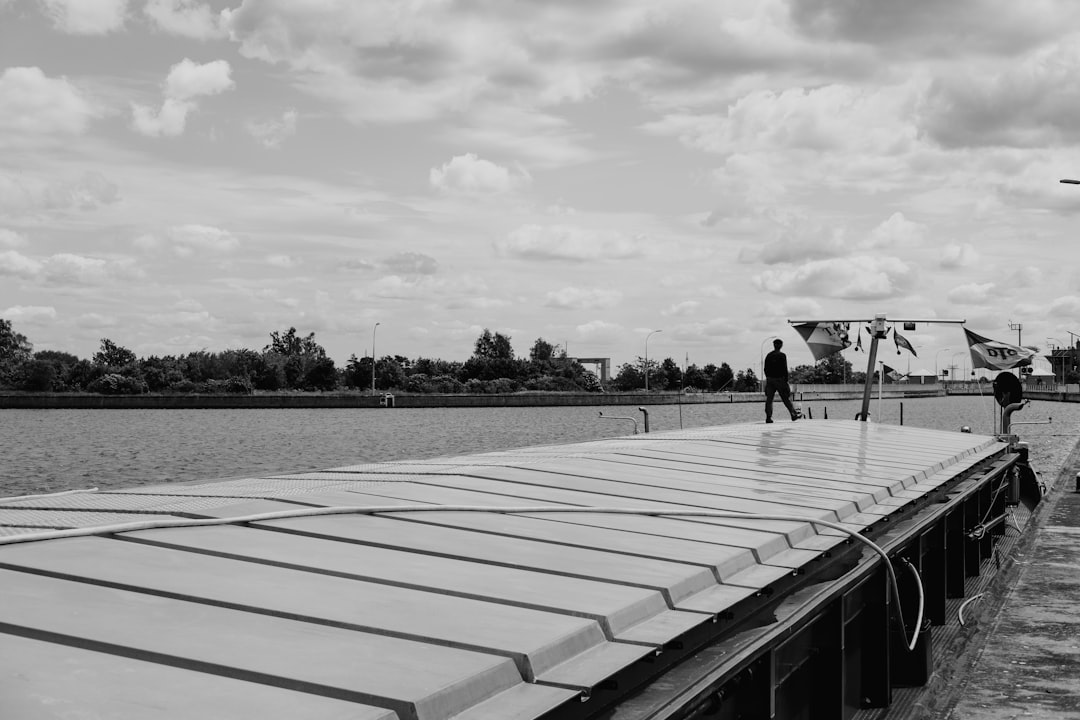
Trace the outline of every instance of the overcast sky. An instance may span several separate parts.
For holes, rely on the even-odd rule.
[[[396,354],[464,360],[483,328],[508,334],[519,356],[540,336],[578,356],[610,356],[615,367],[647,352],[651,358],[756,368],[771,335],[783,337],[793,366],[812,358],[788,319],[958,318],[983,336],[1026,344],[1069,344],[1080,331],[1080,187],[1058,183],[1080,173],[1080,4],[1073,0],[549,0],[0,0],[0,313],[36,346],[90,357],[105,336],[143,356],[265,346],[272,330],[310,331],[340,365],[356,353]],[[968,363],[960,327],[923,325],[906,334],[920,356],[897,355],[890,338],[880,357],[902,370]],[[867,355],[846,352],[858,369]]]

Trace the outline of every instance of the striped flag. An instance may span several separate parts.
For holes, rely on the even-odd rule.
[[[849,338],[850,322],[813,322],[799,324],[792,326],[806,342],[816,362],[817,361],[851,346],[851,342]]]
[[[1037,351],[1027,348],[989,339],[964,328],[965,335],[968,343],[973,368],[985,368],[995,370],[1006,370],[1018,367],[1030,365]]]

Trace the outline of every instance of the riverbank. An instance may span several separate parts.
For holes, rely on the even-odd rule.
[[[662,391],[649,393],[581,393],[527,392],[507,394],[410,394],[382,393],[374,395],[357,393],[257,393],[250,395],[218,394],[183,394],[105,395],[85,393],[0,393],[0,409],[197,409],[438,408],[542,407],[676,405],[759,403],[764,402],[764,393],[683,393]],[[792,398],[798,402],[856,399],[862,397],[862,385],[830,385],[795,388]],[[889,399],[939,396],[943,394],[939,387],[912,386],[882,389],[881,397]]]

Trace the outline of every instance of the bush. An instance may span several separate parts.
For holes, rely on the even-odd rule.
[[[147,392],[147,385],[141,378],[126,376],[115,373],[108,373],[91,382],[86,391],[109,395],[126,395],[143,394]]]
[[[247,377],[233,376],[223,380],[215,380],[207,381],[206,386],[207,392],[215,393],[238,394],[250,395],[254,392],[254,387],[251,381]]]

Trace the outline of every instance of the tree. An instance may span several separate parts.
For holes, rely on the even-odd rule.
[[[126,348],[115,343],[106,337],[101,340],[100,350],[93,357],[93,364],[104,367],[118,369],[126,367],[135,363],[137,359],[134,352]]]
[[[663,375],[665,384],[662,387],[658,382],[655,389],[676,389],[681,386],[683,379],[683,373],[681,369],[673,359],[669,357],[664,359],[660,365],[660,371]]]
[[[337,373],[332,360],[327,355],[324,348],[316,342],[314,331],[303,338],[298,336],[295,327],[290,327],[285,333],[271,332],[271,343],[263,348],[264,356],[268,364],[275,369],[274,373],[267,372],[263,379],[264,383],[269,382],[272,377],[283,378],[284,386],[291,389],[314,388],[324,390],[336,387]],[[262,389],[260,381],[256,379],[255,386]],[[329,384],[332,376],[334,384]]]
[[[734,389],[735,392],[756,392],[760,390],[761,385],[753,369],[749,368],[737,373],[735,378]]]
[[[724,390],[732,391],[734,389],[735,375],[728,363],[723,362],[718,369],[713,365],[706,366],[707,372],[711,367],[710,378],[710,390],[716,392],[720,392]]]
[[[534,343],[530,350],[529,357],[530,362],[539,366],[543,366],[553,360],[555,356],[556,346],[548,342],[542,338],[538,338]]]
[[[0,318],[0,384],[6,385],[13,384],[20,372],[21,366],[31,359],[32,352],[32,345],[25,336],[14,331],[10,321]]]
[[[641,389],[644,385],[644,376],[640,368],[640,364],[625,363],[619,367],[618,373],[610,381],[611,385],[615,390],[622,391],[627,391]]]
[[[514,358],[510,337],[497,332],[493,334],[486,327],[476,341],[474,348],[474,357],[492,360],[510,360]]]

